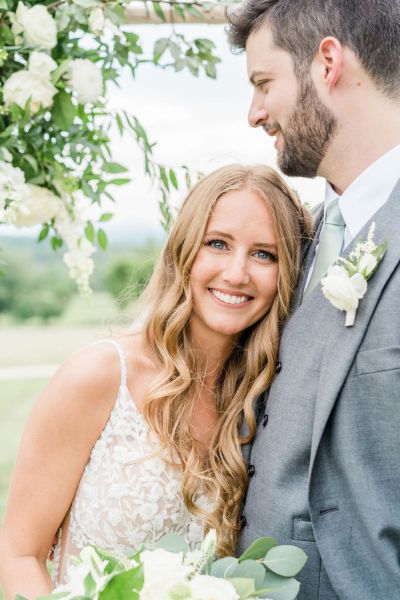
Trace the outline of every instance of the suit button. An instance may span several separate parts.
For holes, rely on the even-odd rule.
[[[264,414],[262,421],[262,426],[265,428],[268,422],[269,417],[268,414]]]
[[[255,473],[256,469],[255,471],[255,466],[253,464],[249,464],[248,467],[248,473],[249,477],[253,477]]]
[[[276,373],[280,373],[282,369],[282,364],[279,360],[276,364]]]
[[[240,526],[242,530],[246,525],[247,523],[247,520],[245,516],[245,515],[242,514],[240,518]]]

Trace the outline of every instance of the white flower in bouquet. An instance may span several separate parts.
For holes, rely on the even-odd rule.
[[[17,206],[24,206],[29,196],[29,190],[25,182],[25,177],[23,171],[17,167],[13,167],[10,162],[0,161],[0,220],[4,219],[7,222],[12,222],[12,218],[13,212],[12,205]],[[6,209],[6,202],[8,206]]]
[[[105,23],[105,17],[102,8],[96,6],[90,13],[88,21],[89,29],[96,35],[100,35],[104,29]]]
[[[4,101],[7,107],[15,103],[24,109],[28,101],[32,113],[36,113],[42,108],[48,108],[52,106],[53,102],[53,97],[58,92],[51,82],[49,78],[27,70],[21,70],[12,74],[7,80],[4,85],[3,92]]]
[[[71,87],[77,98],[78,102],[85,104],[86,103],[92,103],[96,102],[102,92],[103,83],[101,70],[98,66],[88,59],[77,59],[72,61],[69,66],[69,82]]]
[[[29,8],[24,5],[23,2],[19,2],[17,9],[13,26],[13,32],[17,39],[19,34],[23,33],[26,43],[32,46],[44,49],[51,49],[55,47],[57,43],[57,29],[55,21],[44,5],[38,4]]]
[[[56,69],[58,65],[49,55],[43,52],[33,51],[30,55],[28,64],[28,68],[29,72],[34,73],[42,78],[44,77],[46,78],[50,77],[50,73]]]
[[[97,592],[101,591],[109,579],[107,575],[103,574],[108,561],[102,561],[92,546],[86,546],[80,553],[80,563],[71,566],[70,579],[69,583],[65,585],[59,585],[54,591],[54,593],[60,593],[65,592],[67,595],[63,597],[63,600],[67,600],[82,596],[86,596],[85,583],[86,578],[90,575],[95,583],[96,587],[94,591]]]
[[[190,586],[193,600],[239,600],[239,596],[234,586],[228,581],[224,579],[205,575],[196,575],[190,582]]]
[[[17,227],[30,227],[47,222],[54,218],[57,213],[62,207],[61,199],[48,189],[41,186],[27,183],[29,194],[24,200],[23,204],[19,203],[16,211],[13,217],[13,224]]]
[[[144,575],[144,583],[143,588],[140,594],[140,600],[172,600],[179,590],[180,595],[179,598],[190,598],[190,588],[187,579],[189,571],[188,567],[183,564],[183,558],[182,553],[174,553],[168,552],[162,549],[157,549],[153,551],[144,550],[141,554],[141,561],[143,565]]]

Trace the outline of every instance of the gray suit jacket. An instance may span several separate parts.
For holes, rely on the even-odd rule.
[[[298,600],[399,600],[400,595],[400,185],[399,181],[387,202],[372,219],[376,224],[376,243],[388,239],[388,250],[376,273],[369,281],[367,294],[360,302],[354,327],[344,327],[345,313],[333,307],[323,295],[319,285],[300,305],[300,292],[295,299],[295,309],[283,332],[277,374],[270,389],[255,441],[247,459],[254,467],[244,508],[240,550],[261,535],[273,535],[282,543],[293,543],[304,549],[310,558],[299,577],[302,584]],[[315,250],[315,239],[305,260],[305,278]],[[369,227],[368,223],[360,234],[365,239]]]

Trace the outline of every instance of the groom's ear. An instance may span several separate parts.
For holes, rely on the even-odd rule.
[[[340,42],[335,37],[326,37],[321,42],[317,53],[314,60],[314,63],[317,70],[317,76],[322,84],[331,92],[337,83],[342,72],[343,62],[343,48]]]

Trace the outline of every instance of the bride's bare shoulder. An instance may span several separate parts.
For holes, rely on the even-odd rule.
[[[72,397],[78,396],[81,402],[94,400],[100,403],[103,398],[112,403],[115,398],[119,388],[121,379],[121,369],[119,356],[114,344],[101,342],[80,349],[65,360],[58,370],[52,381],[53,385],[69,389]]]

